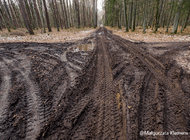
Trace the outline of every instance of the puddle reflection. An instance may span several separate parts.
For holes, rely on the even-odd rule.
[[[94,45],[93,40],[91,44],[89,44],[77,45],[73,47],[69,48],[69,51],[75,52],[82,51],[92,51],[94,49]]]

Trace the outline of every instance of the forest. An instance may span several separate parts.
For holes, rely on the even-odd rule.
[[[154,32],[156,32],[160,26],[167,29],[164,31],[168,32],[168,28],[173,25],[173,28],[172,33],[176,34],[177,33],[177,29],[180,25],[181,29],[181,33],[189,24],[190,12],[190,1],[188,0],[106,0],[105,5],[105,13],[104,17],[105,25],[113,27],[118,25],[118,28],[125,26],[126,33],[130,28],[133,32],[134,31],[136,26],[141,26],[143,27],[143,31],[145,34],[147,26],[151,27]]]
[[[98,0],[15,0],[0,0],[0,31],[3,28],[7,28],[9,32],[13,29],[20,28],[26,28],[30,34],[34,34],[33,30],[43,28],[43,32],[45,33],[47,27],[49,32],[53,30],[50,28],[57,28],[57,31],[64,28],[67,29],[71,27],[81,28],[82,27],[92,27],[96,28],[98,24],[102,24],[105,26],[116,27],[120,28],[124,26],[127,33],[130,29],[135,32],[135,27],[142,26],[144,34],[146,32],[146,28],[149,27],[155,32],[161,27],[166,28],[165,30],[166,34],[168,31],[168,27],[173,26],[172,33],[176,35],[178,27],[180,27],[182,33],[189,23],[190,13],[190,0],[104,0],[104,14],[102,18],[98,22],[98,11],[97,4]]]
[[[67,29],[71,27],[75,27],[77,28],[89,26],[87,27],[97,27],[97,1],[93,0],[94,1],[88,0],[34,0],[0,0],[0,30],[2,30],[2,28],[7,28],[8,31],[11,32],[11,29],[22,28],[27,28],[28,32],[32,35],[34,34],[33,30],[39,29],[42,28],[44,33],[46,33],[46,29],[47,27],[49,32],[53,31],[52,30],[51,27],[57,28],[57,31],[64,28]]]

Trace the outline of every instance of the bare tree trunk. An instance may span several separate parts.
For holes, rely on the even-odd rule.
[[[1,22],[2,24],[1,18],[0,21],[0,29],[2,32],[2,27]]]
[[[49,32],[53,31],[52,30],[50,24],[49,17],[47,9],[46,2],[47,1],[43,0],[44,7],[46,20],[48,29]]]
[[[63,0],[63,4],[65,16],[65,21],[66,19],[65,23],[66,21],[66,30],[68,27],[68,23],[67,10],[65,2],[65,0]]]
[[[35,13],[34,3],[30,0],[29,1],[31,12],[34,22],[36,28],[38,31],[38,26],[37,17]]]
[[[132,27],[132,20],[133,6],[133,0],[130,2],[129,9],[129,17],[128,24],[130,30]]]
[[[9,18],[9,20],[11,23],[12,28],[15,29],[15,25],[16,26],[14,22],[13,21],[11,16],[7,5],[6,0],[4,0],[4,4],[6,12]]]
[[[53,27],[57,28],[55,27],[57,27],[56,24],[56,20],[54,14],[53,6],[52,5],[52,1],[50,0],[48,0],[50,9],[52,13],[51,13],[53,25]]]
[[[63,8],[63,4],[62,0],[60,0],[60,3],[63,16],[63,20],[65,27],[66,30],[67,28],[65,17],[65,12]]]
[[[0,8],[0,13],[4,23],[9,33],[10,31],[11,33],[10,26],[8,24],[8,23],[4,15],[1,7]]]
[[[18,23],[17,19],[13,10],[12,3],[11,5],[10,0],[8,0],[9,8],[10,6],[10,11],[12,16],[13,22],[14,23],[16,28],[18,27]]]
[[[22,15],[25,23],[25,25],[30,35],[34,35],[34,34],[31,24],[30,24],[28,16],[25,10],[25,6],[23,2],[23,0],[19,0],[19,4]]]
[[[26,12],[28,16],[29,20],[29,22],[31,25],[33,29],[35,29],[35,25],[34,20],[32,17],[30,10],[30,8],[28,4],[28,0],[24,0]]]
[[[20,14],[20,10],[19,12],[17,8],[16,10],[16,6],[14,5],[12,0],[11,0],[11,4],[13,8],[13,10],[17,19],[18,19],[19,23],[17,24],[21,23],[20,24],[19,28],[20,26],[23,27],[24,27],[24,25],[21,18]]]
[[[156,19],[155,24],[155,28],[154,32],[157,32],[158,28],[159,24],[158,26],[159,22],[158,24],[159,20],[158,22],[159,18],[159,0],[156,0],[156,14],[155,21]]]
[[[66,0],[65,6],[66,8],[65,7],[66,11],[65,9],[66,15],[66,16],[68,20],[67,19],[68,28],[71,27],[71,11],[68,5],[68,0]]]
[[[166,2],[166,0],[163,0],[163,5],[162,3],[163,7],[162,5],[162,10],[160,14],[159,24],[161,27],[162,23],[164,16],[163,17],[165,8]]]
[[[52,0],[52,2],[53,14],[54,15],[57,28],[57,31],[61,31],[59,29],[59,24],[57,15],[55,9],[54,1]]]
[[[98,15],[97,2],[99,0],[96,0],[96,28],[98,25]]]
[[[128,28],[127,13],[126,8],[126,0],[123,0],[124,4],[123,6],[125,7],[123,7],[124,11],[124,18],[125,28],[125,32],[128,32],[129,31]]]
[[[91,17],[91,15],[90,11],[91,13],[89,6],[89,1],[87,1],[87,8],[88,12],[87,10],[88,20],[88,26],[91,27],[91,19],[92,21]]]
[[[1,13],[0,16],[0,29],[2,32],[2,22]]]
[[[172,33],[176,34],[177,32],[178,25],[180,17],[181,10],[183,5],[183,0],[179,0],[179,3],[178,10],[175,16],[173,28]]]
[[[152,11],[151,19],[150,22],[152,30],[153,30],[154,24],[154,14],[155,8],[152,3],[153,10]]]
[[[136,12],[137,0],[135,0],[134,3],[133,13],[132,24],[132,31],[135,31],[135,26],[136,16]]]
[[[53,0],[55,1],[55,6],[57,14],[57,16],[60,22],[60,26],[62,30],[63,28],[63,22],[60,15],[59,10],[57,3],[57,0]]]
[[[37,18],[38,24],[39,27],[42,28],[42,25],[40,15],[37,7],[36,0],[33,0],[35,13]]]
[[[163,10],[162,11],[163,7],[164,0],[161,0],[161,2],[158,15],[158,28],[160,25],[161,16],[160,16]]]
[[[85,1],[83,0],[83,27],[87,26],[86,25],[85,16]]]
[[[77,27],[80,28],[80,18],[79,5],[79,1],[77,0],[75,0],[75,6],[77,19],[78,23],[77,22]]]
[[[190,18],[190,7],[187,15],[187,16],[185,20],[185,25],[184,23],[183,32],[186,27],[187,27],[189,16]]]
[[[146,14],[148,15],[147,20],[147,26],[146,24],[147,27],[152,25],[149,23],[151,23],[150,21],[151,19],[152,7],[151,8],[152,1],[147,2],[149,3],[148,6],[149,12]]]
[[[93,0],[93,13],[94,19],[93,17],[94,24],[94,28],[96,28],[96,17],[95,4],[95,0]]]
[[[174,0],[172,0],[171,10],[170,11],[168,20],[167,24],[166,33],[168,33],[168,31],[169,25],[171,21],[172,13],[174,5]]]
[[[148,4],[148,0],[146,0],[145,6],[146,4],[144,17],[143,28],[143,33],[146,33],[145,29],[146,31],[146,29],[147,15],[147,10]]]
[[[71,5],[71,0],[69,0],[70,4],[69,3],[70,13],[70,19],[71,27],[74,27],[75,25],[75,17],[73,9]],[[73,1],[74,3],[74,0]],[[74,4],[73,5],[74,7]]]
[[[42,0],[37,1],[39,2],[39,7],[42,21],[43,31],[45,33],[46,33],[45,24],[43,13],[42,4]]]
[[[137,18],[136,26],[139,26],[139,14],[140,8],[139,7],[141,6],[138,5]]]

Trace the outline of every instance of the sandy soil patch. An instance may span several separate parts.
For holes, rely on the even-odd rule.
[[[185,29],[183,33],[180,33],[181,28],[178,29],[178,33],[174,35],[175,34],[171,34],[172,28],[172,27],[170,28],[168,33],[165,33],[166,28],[159,28],[157,32],[155,34],[151,29],[151,28],[146,29],[146,33],[144,35],[142,27],[138,26],[134,32],[130,31],[125,33],[125,29],[123,26],[122,29],[117,28],[105,27],[108,29],[113,31],[113,35],[114,34],[118,35],[126,39],[128,39],[132,41],[136,41],[151,42],[175,42],[190,41],[190,26],[189,26]]]
[[[54,28],[51,30],[53,30],[52,32],[42,33],[42,31],[40,30],[35,30],[35,35],[29,35],[26,30],[27,29],[23,29],[11,30],[13,31],[9,33],[5,28],[3,31],[0,31],[0,43],[13,42],[29,42],[52,43],[61,42],[61,43],[69,41],[75,41],[79,39],[82,39],[88,36],[94,31],[97,29],[91,28],[80,28],[82,29],[71,28],[67,30],[64,29],[59,32]],[[47,29],[46,30],[47,32]]]

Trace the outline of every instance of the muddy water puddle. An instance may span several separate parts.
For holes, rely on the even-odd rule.
[[[92,51],[93,50],[95,45],[94,44],[94,40],[91,40],[92,43],[85,44],[77,45],[74,46],[69,48],[68,51],[74,52],[85,51]]]

